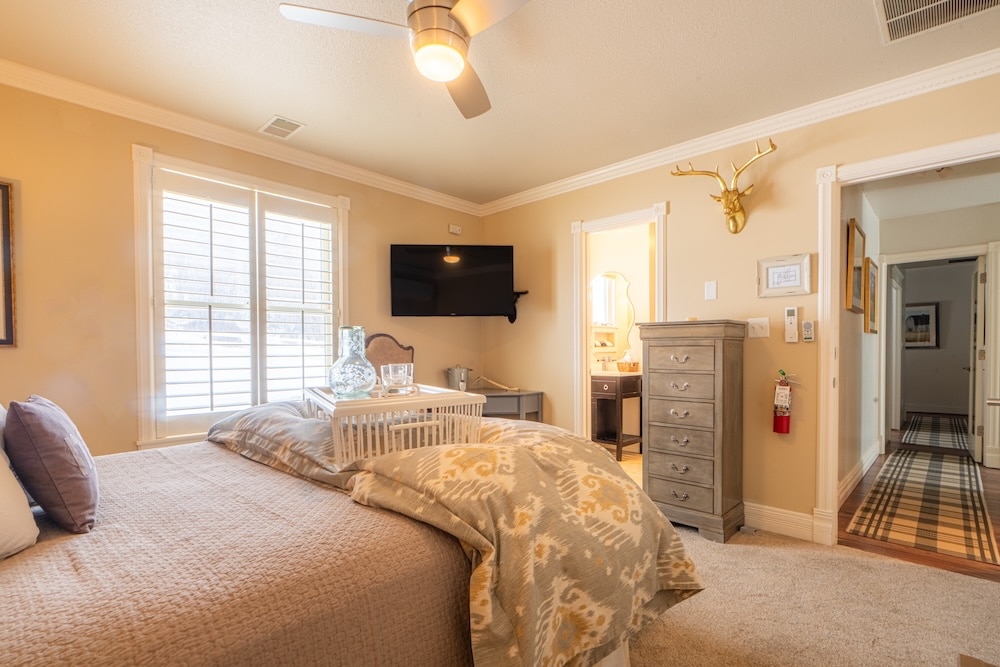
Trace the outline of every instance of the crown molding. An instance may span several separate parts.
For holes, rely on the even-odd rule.
[[[686,161],[695,156],[817,123],[1000,73],[1000,48],[988,52],[822,101],[651,152],[646,154],[515,194],[480,206],[480,215],[487,215],[648,170]]]
[[[233,130],[11,62],[0,60],[0,83],[245,151],[474,216],[482,217],[637,173],[685,161],[695,156],[864,110],[902,100],[1000,73],[1000,48],[988,52],[765,118],[661,149],[483,204],[478,204],[305,151],[277,144],[273,140]]]
[[[6,85],[125,118],[187,135],[347,180],[458,211],[478,216],[479,205],[465,200],[285,145],[277,144],[274,140],[230,129],[199,119],[167,110],[94,87],[0,59],[0,84]]]

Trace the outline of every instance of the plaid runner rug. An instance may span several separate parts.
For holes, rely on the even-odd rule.
[[[869,492],[847,527],[847,532],[865,537],[988,563],[999,564],[997,544],[985,504],[979,472],[973,459],[969,456],[898,449],[890,455]]]
[[[964,416],[940,416],[916,413],[910,416],[901,439],[902,443],[966,450],[968,449],[968,422]]]

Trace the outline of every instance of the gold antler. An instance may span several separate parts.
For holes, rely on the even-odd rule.
[[[759,147],[759,143],[755,142],[755,154],[739,168],[731,163],[734,173],[731,182],[728,186],[724,180],[719,174],[718,167],[713,171],[695,170],[690,162],[687,171],[678,167],[670,173],[675,176],[694,175],[701,175],[713,177],[718,181],[721,191],[720,195],[709,194],[713,199],[722,203],[728,230],[735,234],[740,232],[744,228],[746,220],[746,213],[741,202],[741,197],[750,194],[753,188],[753,183],[741,192],[738,188],[738,179],[745,169],[758,159],[776,150],[776,145],[769,139],[769,147],[762,152]]]
[[[740,167],[736,169],[735,164],[731,164],[734,172],[730,188],[737,189],[737,181],[742,172],[754,162],[764,156],[776,150],[776,145],[769,139],[769,145],[768,149],[762,152],[759,147],[759,143],[755,141],[755,155],[748,160]],[[753,185],[751,184],[743,194],[748,194]]]

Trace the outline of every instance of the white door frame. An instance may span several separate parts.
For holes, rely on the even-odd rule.
[[[842,276],[841,189],[849,185],[961,163],[1000,157],[1000,133],[863,162],[822,168],[817,171],[819,273],[818,278],[820,331],[824,333],[819,338],[819,386],[816,499],[813,515],[813,538],[816,543],[834,545],[837,541],[837,516],[839,505],[838,445],[839,441],[839,341],[841,316],[840,283]],[[987,348],[1000,352],[1000,317],[994,308],[987,316]],[[984,423],[984,442],[996,442],[1000,429],[1000,408],[986,412]],[[988,364],[985,392],[989,396],[1000,396],[1000,366],[994,358]],[[986,273],[1000,276],[1000,243],[990,243]],[[987,283],[987,299],[995,304],[1000,296],[996,279]],[[984,465],[991,457],[1000,468],[1000,445],[984,450]]]
[[[988,244],[977,244],[970,246],[965,246],[887,255],[882,255],[882,275],[886,275],[889,269],[901,265],[926,261],[980,257],[987,255],[989,248]],[[890,353],[889,345],[901,343],[902,333],[902,326],[896,330],[898,337],[896,341],[891,341],[885,336],[880,342],[883,352],[883,358]],[[895,370],[895,377],[885,377],[880,387],[888,387],[886,383],[895,381],[898,385],[901,381],[902,364],[901,361]],[[882,433],[887,433],[892,426],[887,421],[888,417],[884,415],[880,428]],[[884,453],[884,440],[882,452]]]
[[[574,281],[573,316],[575,324],[573,342],[574,432],[589,438],[587,391],[585,385],[589,377],[589,359],[590,349],[588,338],[589,324],[587,320],[588,311],[586,302],[589,286],[588,254],[590,233],[624,227],[636,224],[654,224],[655,241],[653,275],[654,279],[654,321],[661,321],[666,316],[666,224],[667,202],[660,202],[646,209],[590,221],[576,221],[571,224],[574,257],[573,262]]]

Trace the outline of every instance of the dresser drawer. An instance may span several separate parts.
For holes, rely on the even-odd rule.
[[[649,346],[649,358],[646,362],[649,369],[656,370],[715,371],[715,346],[702,345],[665,345],[661,346]]]
[[[658,451],[707,456],[715,456],[715,435],[714,431],[691,430],[660,425],[649,425],[644,438],[644,443],[651,453]]]
[[[710,488],[701,487],[671,480],[649,477],[648,481],[649,485],[648,494],[654,501],[700,512],[713,513],[714,509],[714,504],[713,500],[714,490]]]
[[[650,397],[648,403],[649,410],[648,419],[652,422],[692,427],[714,428],[715,424],[714,412],[715,408],[714,403],[694,402],[656,398]]]
[[[674,397],[697,399],[715,399],[715,374],[690,374],[671,372],[650,372],[647,391],[653,396]]]
[[[649,474],[683,482],[710,486],[714,485],[714,463],[712,459],[703,459],[662,452],[650,452],[648,458]]]

